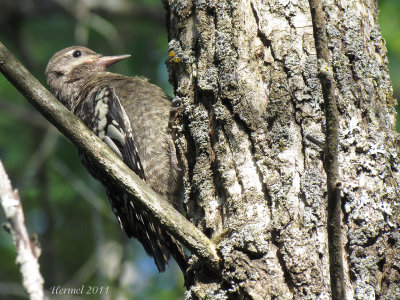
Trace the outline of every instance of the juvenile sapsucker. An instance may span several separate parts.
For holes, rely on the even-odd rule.
[[[181,177],[177,163],[175,148],[171,137],[167,132],[171,103],[160,88],[139,77],[128,77],[105,71],[108,66],[131,55],[109,56],[103,56],[85,47],[74,46],[58,51],[50,60],[46,69],[46,78],[52,92],[70,111],[76,115],[130,167],[137,175],[148,183],[157,193],[177,207],[181,186]],[[130,237],[135,237],[141,242],[147,253],[153,257],[159,271],[163,271],[171,253],[183,271],[185,271],[187,258],[180,244],[166,231],[159,226],[157,222],[150,214],[136,206],[125,193],[104,178],[85,154],[80,152],[81,161],[91,174],[104,185],[111,206],[124,232]]]

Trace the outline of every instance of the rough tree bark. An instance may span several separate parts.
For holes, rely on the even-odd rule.
[[[185,203],[189,219],[216,243],[222,262],[222,274],[214,274],[194,259],[186,279],[188,285],[186,299],[327,299],[331,297],[327,220],[327,187],[324,152],[318,144],[307,139],[325,141],[325,118],[323,98],[318,73],[313,29],[308,1],[287,0],[275,1],[190,1],[164,0],[168,20],[170,81],[175,88],[177,111],[173,126],[185,173]],[[386,48],[379,29],[377,4],[375,0],[321,0],[324,10],[331,68],[334,73],[335,93],[339,117],[339,138],[338,157],[342,228],[341,237],[344,268],[344,285],[348,299],[400,299],[400,220],[399,157],[400,142],[394,129],[396,115],[387,65]]]

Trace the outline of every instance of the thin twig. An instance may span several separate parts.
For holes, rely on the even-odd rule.
[[[43,280],[39,268],[38,258],[40,251],[38,245],[32,245],[25,224],[23,211],[18,192],[17,190],[13,190],[5,170],[1,161],[0,162],[0,200],[7,219],[10,224],[10,230],[16,249],[17,255],[16,262],[20,269],[23,285],[29,295],[31,300],[35,300],[44,299]]]
[[[213,270],[219,271],[219,259],[215,246],[202,232],[186,219],[168,203],[160,198],[158,194],[154,191],[144,182],[113,152],[88,129],[77,117],[72,114],[20,64],[4,45],[0,43],[0,70],[11,83],[55,126],[96,164],[97,169],[101,172],[103,177],[112,182],[131,196],[135,204],[146,210],[156,218],[162,226],[193,253],[200,257]]]
[[[21,183],[24,184],[29,183],[36,177],[43,165],[53,153],[59,137],[59,133],[49,126],[38,146],[33,153],[30,158],[25,168],[25,173],[22,177]],[[21,184],[17,185],[21,188]]]
[[[68,166],[58,158],[54,158],[52,162],[52,167],[63,179],[67,181],[72,188],[90,205],[97,211],[105,217],[110,220],[115,221],[115,217],[113,217],[111,212],[105,201],[98,196],[91,188],[80,179],[76,176],[74,176],[72,172]]]
[[[305,138],[319,147],[319,148],[324,149],[325,149],[325,143],[320,141],[316,138],[308,134],[305,137]]]
[[[13,298],[23,299],[27,297],[25,290],[21,283],[13,282],[0,282],[0,298],[3,299],[11,299],[9,298],[15,299]]]
[[[342,215],[341,211],[340,190],[338,155],[339,131],[339,115],[336,102],[335,91],[335,83],[329,55],[325,20],[321,2],[318,0],[309,0],[310,7],[313,26],[313,31],[318,62],[318,74],[322,89],[324,101],[326,121],[326,133],[325,146],[324,165],[327,176],[328,204],[328,218],[327,222],[330,265],[331,290],[333,299],[346,299],[346,293],[343,263],[343,252],[341,238],[341,219]]]
[[[71,17],[75,18],[77,22],[77,26],[75,29],[75,37],[78,42],[83,45],[87,44],[88,35],[89,29],[93,29],[102,35],[108,42],[111,48],[115,50],[119,50],[123,49],[124,42],[120,35],[114,26],[104,18],[97,14],[93,12],[87,2],[83,1],[59,0],[55,0]]]

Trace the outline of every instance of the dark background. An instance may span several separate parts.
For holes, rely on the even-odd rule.
[[[49,293],[58,286],[78,288],[85,284],[85,292],[89,286],[98,287],[98,293],[90,298],[95,299],[183,299],[183,279],[175,262],[170,262],[171,268],[159,275],[151,258],[147,257],[139,243],[124,236],[111,211],[101,186],[90,177],[80,164],[75,147],[61,135],[0,75],[0,158],[5,166],[14,187],[19,189],[25,213],[27,226],[31,233],[37,233],[42,247],[41,270],[45,280],[45,286]],[[160,0],[135,1],[121,0],[108,1],[100,0],[0,0],[0,41],[8,47],[45,86],[44,70],[49,59],[58,50],[73,45],[85,45],[104,55],[132,54],[131,58],[113,66],[111,71],[129,75],[138,75],[148,77],[150,81],[161,86],[168,94],[173,95],[165,65],[167,57],[168,44],[164,19],[165,13]],[[384,0],[379,1],[381,31],[387,42],[389,63],[395,98],[400,98],[400,0]],[[18,268],[15,264],[15,249],[10,235],[0,228],[0,299],[25,299]],[[72,296],[68,299],[89,299],[85,296]],[[0,224],[5,224],[4,214],[0,212]],[[65,296],[54,296],[50,298],[67,299]],[[102,294],[98,295],[102,286]]]

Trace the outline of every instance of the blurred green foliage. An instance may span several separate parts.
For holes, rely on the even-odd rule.
[[[389,61],[389,67],[394,93],[394,97],[399,100],[400,94],[400,17],[400,0],[380,0],[378,4],[380,9],[379,16],[379,22],[383,38],[386,40],[386,44],[388,52],[387,54]],[[397,121],[397,131],[400,132],[400,122],[398,116]],[[397,109],[398,113],[400,108],[398,104]]]
[[[83,286],[103,287],[103,294],[76,296],[68,299],[183,299],[183,279],[174,261],[164,274],[158,274],[152,260],[147,257],[138,242],[127,239],[121,231],[109,207],[101,186],[91,178],[81,165],[75,147],[55,131],[49,123],[0,75],[0,158],[4,164],[14,187],[19,189],[26,217],[27,228],[38,234],[42,246],[41,269],[49,296],[57,286],[78,288]],[[26,66],[45,85],[44,70],[50,57],[58,50],[76,44],[86,45],[98,52],[108,55],[131,53],[132,58],[113,66],[113,71],[128,75],[139,75],[147,77],[172,96],[172,89],[168,82],[168,76],[164,63],[167,58],[167,38],[164,19],[165,13],[160,0],[136,1],[90,1],[103,4],[96,7],[84,7],[89,1],[65,0],[39,0],[27,2],[20,0],[1,0],[0,5],[0,39]],[[381,0],[380,4],[380,21],[382,33],[387,42],[390,71],[396,99],[400,94],[400,3],[396,0]],[[4,230],[0,230],[0,299],[25,299],[18,268],[15,264],[15,251],[11,238]],[[0,212],[0,223],[5,224],[4,214]],[[114,7],[105,7],[104,3],[112,3]],[[66,299],[60,295],[56,299]]]
[[[159,274],[151,258],[146,255],[141,245],[136,240],[128,240],[121,230],[108,204],[102,187],[90,177],[81,165],[75,147],[55,130],[15,89],[4,77],[0,74],[0,158],[3,162],[14,187],[19,189],[29,230],[38,234],[42,249],[40,260],[42,274],[45,280],[45,286],[51,298],[65,299],[52,293],[58,288],[80,288],[83,284],[87,293],[90,286],[97,288],[98,294],[77,296],[68,299],[182,299],[184,293],[183,278],[179,269],[172,259],[166,273]],[[0,2],[0,41],[46,86],[44,72],[47,62],[56,51],[75,44],[85,45],[104,55],[132,54],[131,58],[112,67],[111,71],[129,75],[139,75],[147,77],[172,95],[165,64],[168,44],[164,18],[165,14],[161,1],[111,1],[113,8],[104,6],[104,1],[90,1],[96,7],[87,7],[89,1],[63,0],[43,0],[31,1],[29,6],[26,1],[4,0]],[[15,249],[10,235],[0,229],[0,299],[25,299],[18,267],[15,263]],[[0,224],[5,224],[4,213],[0,212]],[[99,294],[101,286],[104,293]]]

